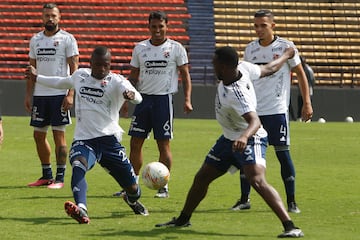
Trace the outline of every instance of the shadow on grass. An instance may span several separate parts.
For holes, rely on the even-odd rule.
[[[214,237],[222,237],[226,238],[233,237],[249,237],[250,235],[242,234],[231,234],[215,232],[207,231],[204,232],[195,230],[190,228],[155,228],[148,231],[128,231],[130,230],[116,231],[104,230],[96,234],[88,234],[89,237],[99,237],[99,238],[119,236],[140,237],[152,237],[160,239],[182,239],[186,238],[186,235],[193,237],[197,235],[200,236],[205,236],[209,238],[213,236]],[[251,237],[260,237],[252,234]]]

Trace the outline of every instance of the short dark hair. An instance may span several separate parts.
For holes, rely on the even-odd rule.
[[[56,8],[60,11],[56,3],[46,3],[43,5],[43,9],[51,9]]]
[[[95,47],[92,53],[91,58],[98,57],[103,57],[107,54],[109,53],[110,55],[110,51],[107,47],[103,46],[99,46]]]
[[[274,15],[273,14],[270,10],[266,9],[261,9],[257,11],[256,11],[254,15],[255,19],[257,17],[267,17],[271,19],[272,20],[274,19]]]
[[[149,14],[148,23],[149,21],[149,24],[152,19],[165,20],[165,23],[168,23],[168,19],[166,13],[162,11],[154,11]]]
[[[221,63],[226,65],[230,67],[236,68],[238,64],[239,58],[239,56],[235,48],[229,46],[226,46],[216,49],[215,54],[217,56],[217,60]]]

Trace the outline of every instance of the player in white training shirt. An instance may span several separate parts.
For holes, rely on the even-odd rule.
[[[311,119],[313,112],[309,95],[309,91],[308,82],[299,57],[297,49],[293,58],[288,60],[279,71],[269,76],[258,79],[253,81],[254,86],[257,97],[257,112],[264,127],[268,133],[269,144],[273,145],[278,159],[281,165],[281,173],[287,196],[288,212],[299,213],[300,211],[295,201],[295,169],[289,152],[290,138],[288,109],[290,101],[291,71],[296,73],[304,103],[302,111],[302,117],[304,121]],[[260,65],[267,63],[282,56],[286,48],[290,46],[295,48],[294,43],[273,34],[273,30],[275,26],[273,14],[268,10],[260,10],[255,13],[254,20],[255,31],[259,38],[248,44],[245,50],[244,56],[244,60]],[[250,185],[247,183],[243,174],[240,175],[241,189],[241,197],[232,208],[234,210],[250,209],[249,197],[250,191]]]
[[[179,43],[166,37],[168,19],[165,13],[160,11],[156,11],[149,14],[149,30],[151,34],[151,38],[136,44],[132,54],[132,58],[130,64],[132,67],[129,79],[143,96],[143,102],[135,107],[129,131],[130,138],[130,160],[138,177],[143,163],[142,148],[145,140],[152,130],[158,147],[159,153],[159,161],[166,165],[171,171],[172,161],[172,156],[170,148],[170,140],[173,136],[173,96],[178,90],[179,73],[180,71],[184,94],[184,112],[189,114],[192,110],[191,97],[191,80],[188,67],[188,58],[185,48]],[[169,197],[167,185],[159,190],[155,197],[164,198]],[[121,191],[113,195],[117,196],[121,196]]]
[[[210,150],[202,166],[195,176],[193,183],[189,191],[184,205],[179,217],[175,218],[168,222],[155,225],[159,227],[165,226],[170,227],[185,227],[190,226],[190,219],[192,214],[200,203],[205,197],[208,189],[211,182],[223,175],[234,166],[237,168],[243,167],[246,176],[257,191],[273,211],[282,223],[285,230],[278,237],[300,237],[304,235],[301,230],[295,226],[286,210],[278,193],[272,186],[267,183],[265,176],[265,153],[267,145],[266,131],[262,127],[259,119],[256,113],[256,98],[251,79],[270,74],[277,70],[285,60],[293,55],[293,49],[289,49],[281,58],[264,66],[260,66],[245,62],[238,63],[238,55],[235,49],[230,47],[223,47],[216,50],[213,60],[214,70],[219,80],[215,102],[216,119],[222,127],[224,133],[217,140],[215,144]]]
[[[64,187],[64,178],[66,165],[67,151],[67,146],[65,136],[65,126],[71,123],[69,111],[73,104],[73,90],[57,89],[36,84],[28,81],[25,99],[25,107],[28,112],[31,112],[31,120],[30,125],[34,127],[34,138],[38,155],[42,165],[42,177],[36,181],[28,184],[28,186],[33,187],[47,185],[51,189],[58,189]],[[42,18],[44,26],[44,30],[34,35],[30,41],[29,52],[30,64],[36,68],[38,73],[49,76],[58,76],[65,77],[74,72],[78,67],[79,52],[76,40],[71,34],[59,28],[60,12],[56,4],[48,3],[43,6]],[[55,153],[57,168],[55,180],[53,178],[50,158],[51,152],[50,145],[47,140],[47,130],[51,124],[55,146]]]
[[[65,202],[65,210],[70,216],[80,223],[89,223],[90,220],[87,214],[87,204],[86,200],[87,184],[85,179],[85,175],[97,162],[116,180],[120,187],[125,189],[124,199],[128,205],[132,208],[135,214],[148,215],[146,208],[137,200],[140,198],[141,192],[135,177],[133,168],[125,153],[125,149],[120,142],[123,131],[119,125],[119,110],[126,99],[135,104],[141,103],[142,98],[139,92],[122,76],[110,72],[111,62],[111,52],[105,47],[96,47],[92,53],[90,63],[92,69],[87,69],[83,68],[78,70],[70,77],[60,77],[37,75],[37,82],[46,86],[62,89],[74,88],[76,93],[76,103],[75,107],[77,123],[75,128],[74,139],[70,152],[70,162],[72,165],[73,171],[71,183],[75,204],[69,201]],[[31,80],[35,80],[34,69],[30,68],[27,74]]]

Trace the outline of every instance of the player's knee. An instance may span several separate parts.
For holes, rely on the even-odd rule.
[[[80,158],[76,158],[71,162],[72,168],[79,168],[86,172],[87,170],[87,162],[83,160],[85,159]]]

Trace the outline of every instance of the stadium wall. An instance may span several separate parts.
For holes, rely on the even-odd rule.
[[[322,116],[327,121],[344,121],[346,116],[352,116],[355,121],[360,121],[360,108],[358,103],[360,102],[360,89],[355,87],[355,88],[322,87],[316,86],[314,90],[313,102],[314,114],[313,120],[316,120]],[[175,118],[214,119],[214,109],[213,107],[216,88],[215,86],[193,85],[193,91],[192,98],[194,110],[190,115],[185,115],[183,112],[183,99],[182,88],[179,89],[179,93],[174,96],[174,109]],[[3,80],[0,83],[0,108],[3,116],[24,116],[28,115],[23,106],[26,83],[25,81]],[[297,99],[298,89],[294,86],[292,89],[292,101],[295,114],[297,110]],[[131,113],[134,107],[130,104],[129,112]]]

